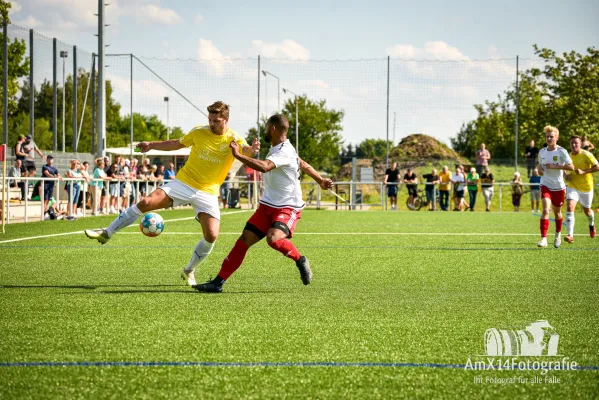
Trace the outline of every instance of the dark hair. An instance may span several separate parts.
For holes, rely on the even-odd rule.
[[[281,114],[273,114],[267,121],[267,123],[269,123],[276,128],[277,131],[284,133],[288,131],[289,127],[289,123],[287,117]]]
[[[570,141],[575,139],[579,139],[582,143],[582,139],[581,137],[577,135],[573,135],[572,137],[571,135]]]
[[[210,114],[217,114],[222,117],[228,119],[229,117],[229,106],[223,102],[222,101],[218,101],[207,107],[207,109]]]

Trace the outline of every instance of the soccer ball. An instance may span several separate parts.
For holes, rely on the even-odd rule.
[[[146,236],[150,237],[154,237],[159,235],[163,232],[164,228],[164,220],[159,214],[155,213],[146,213],[142,218],[140,222],[140,229],[142,233]]]

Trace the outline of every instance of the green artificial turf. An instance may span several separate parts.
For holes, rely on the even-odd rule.
[[[109,225],[112,217],[11,225],[0,239],[0,398],[395,398],[518,397],[537,398],[591,398],[599,393],[597,258],[598,239],[589,239],[585,216],[578,214],[574,244],[563,243],[561,249],[537,249],[539,218],[529,213],[452,213],[305,211],[292,241],[311,261],[315,280],[308,286],[302,286],[295,264],[261,242],[250,250],[242,267],[227,281],[222,294],[203,294],[183,285],[179,275],[202,231],[189,210],[161,211],[167,223],[164,235],[146,239],[135,226],[124,230],[102,246],[84,237],[82,229]],[[548,320],[560,336],[558,353],[591,370],[566,371],[473,371],[462,368],[469,358],[484,353],[483,335],[487,328],[524,328],[529,321]],[[211,255],[195,274],[199,282],[214,276],[252,213],[238,212],[221,217],[221,234]],[[490,383],[490,378],[528,378],[528,383]],[[60,366],[14,366],[18,363],[52,362],[73,363]],[[46,235],[37,239],[7,242],[14,239]],[[114,363],[82,366],[79,362]],[[544,382],[546,377],[560,379],[559,383]],[[529,383],[540,376],[542,383]]]

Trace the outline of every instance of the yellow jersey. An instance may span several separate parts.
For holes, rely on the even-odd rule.
[[[450,190],[452,173],[448,171],[448,173],[445,173],[441,172],[440,175],[440,179],[439,190],[445,190],[443,191]]]
[[[575,189],[581,192],[589,192],[593,190],[594,181],[592,173],[582,175],[578,175],[574,172],[569,173],[571,180],[567,181],[567,186]],[[571,158],[575,169],[580,169],[585,170],[590,168],[597,164],[598,162],[592,153],[585,150],[581,150],[580,154],[574,155],[570,153]]]
[[[234,140],[242,148],[248,145],[246,140],[228,128],[224,135],[217,135],[212,133],[208,126],[203,126],[194,128],[187,134],[180,139],[180,143],[186,147],[191,147],[191,151],[188,159],[185,164],[176,174],[176,178],[189,186],[211,195],[219,195],[219,189],[231,167],[234,160],[229,144]]]

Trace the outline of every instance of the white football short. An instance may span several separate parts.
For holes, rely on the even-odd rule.
[[[161,189],[165,192],[167,196],[173,200],[173,206],[191,204],[196,214],[202,212],[206,213],[220,221],[220,212],[218,199],[218,195],[211,195],[191,187],[176,179],[174,179],[158,188]]]
[[[591,208],[593,199],[593,191],[587,192],[581,192],[576,189],[568,187],[566,194],[566,200],[573,200],[578,202],[585,208]]]

